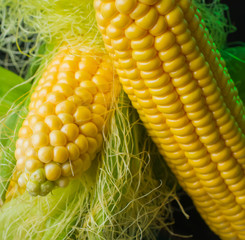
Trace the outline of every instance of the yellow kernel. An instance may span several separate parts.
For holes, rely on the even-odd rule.
[[[128,14],[134,10],[134,9],[137,5],[137,0],[126,0],[122,1],[120,0],[116,0],[115,3],[116,7],[119,12],[124,14]]]
[[[23,138],[18,138],[16,142],[16,148],[18,148],[22,147],[24,140]]]
[[[67,60],[63,60],[63,61],[59,66],[59,71],[72,71],[72,72],[77,70],[77,61]]]
[[[25,151],[25,156],[29,158],[36,158],[37,157],[37,153],[35,149],[32,147],[28,147]]]
[[[86,90],[88,90],[91,94],[95,95],[97,92],[97,88],[95,83],[91,81],[82,81],[80,85],[80,86]]]
[[[172,60],[176,58],[181,52],[181,49],[179,45],[178,44],[174,44],[173,46],[166,50],[159,52],[159,56],[160,58],[163,62]]]
[[[98,132],[98,130],[95,124],[91,122],[87,122],[89,123],[86,123],[80,126],[81,133],[85,135],[85,136],[92,137],[96,137],[96,136]]]
[[[155,24],[149,31],[153,36],[159,36],[165,32],[167,31],[168,26],[166,20],[164,16],[159,16],[156,23]]]
[[[116,28],[123,29],[127,27],[132,21],[129,17],[130,16],[128,16],[124,14],[118,14],[118,15],[114,17],[111,21],[111,24],[115,26]]]
[[[80,152],[79,147],[74,143],[68,143],[67,146],[66,146],[69,153],[69,160],[73,161],[79,158]]]
[[[137,62],[137,66],[139,70],[146,71],[151,71],[160,67],[162,63],[161,62],[159,58],[157,57],[154,58],[150,60],[141,62]]]
[[[62,83],[58,83],[53,87],[52,91],[54,92],[58,92],[62,94],[66,97],[68,97],[72,95],[73,93],[73,89],[68,84]]]
[[[20,147],[18,148],[16,148],[15,153],[15,158],[17,159],[21,158],[24,154],[22,152],[22,148]]]
[[[92,112],[96,114],[102,115],[106,114],[107,110],[103,105],[99,104],[92,104],[91,107]]]
[[[158,19],[158,13],[156,9],[152,7],[151,7],[149,11],[143,16],[142,17],[135,20],[135,23],[139,26],[144,29],[149,30],[155,25]]]
[[[48,125],[46,124],[42,121],[39,122],[38,122],[34,125],[33,129],[33,133],[42,132],[48,134],[49,134],[50,131]]]
[[[24,171],[25,167],[26,159],[24,158],[18,158],[17,163],[16,161],[16,166],[17,170],[22,171]]]
[[[161,35],[156,37],[155,40],[155,46],[156,50],[161,51],[166,50],[172,46],[175,42],[175,38],[174,34],[169,31],[166,32]]]
[[[47,116],[45,119],[45,122],[50,129],[51,130],[58,130],[62,127],[62,123],[60,119],[55,115],[49,115],[51,116]]]
[[[70,162],[66,162],[62,164],[61,169],[61,175],[67,177],[74,175],[72,171],[72,166]]]
[[[138,19],[145,15],[148,11],[149,11],[150,7],[144,4],[140,3],[138,3],[134,10],[130,13],[130,17],[133,19]]]
[[[176,6],[172,11],[168,13],[165,17],[169,26],[169,27],[173,27],[177,25],[181,22],[183,21],[184,15],[181,8],[178,6]]]
[[[78,106],[82,105],[83,102],[81,98],[76,95],[73,95],[69,97],[66,99],[72,102],[76,105]]]
[[[159,0],[139,0],[139,2],[140,2],[147,5],[152,5],[156,4]]]
[[[67,142],[66,135],[62,132],[58,130],[54,130],[49,134],[50,144],[53,146],[64,146],[66,143]]]
[[[163,68],[165,72],[174,72],[181,68],[182,67],[186,64],[186,59],[181,53],[180,55],[171,61],[169,62],[164,62],[163,64]]]
[[[60,71],[57,76],[58,81],[65,79],[63,80],[68,79],[71,80],[69,79],[74,79],[74,74],[75,76],[74,72],[64,71]],[[76,82],[75,80],[74,82]]]
[[[122,30],[114,26],[114,25],[111,24],[107,26],[106,31],[106,35],[111,38],[114,39],[116,39],[123,36],[123,34],[124,34]]]
[[[52,181],[56,181],[61,175],[61,167],[57,164],[52,162],[50,163],[45,164],[44,170],[45,168],[45,173],[47,180]]]
[[[92,94],[87,90],[82,87],[78,87],[75,89],[75,93],[81,100],[81,104],[79,105],[84,104],[90,104],[92,102],[93,98]]]
[[[72,115],[67,113],[62,113],[58,114],[58,116],[59,120],[60,119],[63,124],[73,123],[73,119],[74,120]]]
[[[89,137],[87,137],[88,147],[88,148],[87,152],[91,154],[91,153],[95,153],[96,152],[98,148],[98,144],[96,140],[96,139]]]
[[[82,70],[78,70],[75,74],[75,79],[79,81],[80,82],[86,80],[90,80],[92,77],[92,75],[86,71]]]
[[[112,48],[114,48],[116,50],[121,51],[125,51],[130,49],[130,40],[128,38],[124,37],[123,38],[111,40]]]
[[[53,160],[54,162],[63,163],[67,161],[69,156],[69,154],[67,148],[63,146],[58,146],[54,147],[54,151],[53,149],[54,155],[52,156],[54,156]]]
[[[24,126],[20,128],[19,131],[18,136],[21,138],[27,138],[31,136],[32,135],[32,131],[28,126]]]
[[[35,123],[39,121],[42,121],[44,119],[40,116],[36,115],[32,115],[28,117],[28,123],[30,127],[34,126]]]
[[[100,92],[98,93],[94,96],[94,101],[92,102],[99,104],[107,105],[107,99],[105,94]]]
[[[117,12],[116,7],[114,2],[107,2],[103,4],[102,4],[100,9],[101,13],[104,18],[112,18]]]
[[[81,154],[87,152],[88,148],[88,141],[86,137],[84,135],[80,134],[75,141],[75,144],[79,147],[80,151]]]
[[[101,131],[104,125],[105,121],[103,117],[102,117],[98,114],[92,114],[92,120],[91,120],[96,126],[99,132],[100,131]]]
[[[34,158],[30,158],[32,159],[27,159],[25,163],[25,167],[28,171],[33,172],[38,169],[43,167],[43,163],[38,160]]]
[[[25,150],[33,145],[32,144],[32,143],[30,138],[26,139],[23,141],[22,149]]]
[[[64,100],[66,101],[61,102],[58,104],[57,105],[55,109],[55,112],[58,116],[58,114],[63,113],[73,114],[75,112],[76,106],[72,101]]]
[[[153,58],[157,55],[157,52],[155,48],[153,47],[143,50],[133,50],[132,55],[133,59],[137,61],[145,61],[149,60]]]
[[[131,40],[139,39],[140,37],[140,39],[146,35],[147,33],[147,31],[138,26],[134,23],[133,22],[130,26],[129,25],[125,31],[125,36]]]
[[[38,114],[43,117],[47,117],[46,116],[54,114],[54,105],[52,103],[48,102],[47,102],[43,104],[42,104],[38,110]]]
[[[90,120],[91,118],[91,113],[89,109],[83,106],[79,106],[74,114],[74,118],[76,123],[78,124],[82,124]]]
[[[31,138],[32,146],[33,144],[34,148],[38,148],[48,145],[49,141],[48,135],[44,133],[40,132],[33,134]]]
[[[158,12],[162,15],[164,15],[172,10],[176,4],[176,1],[174,0],[170,0],[164,1],[166,0],[161,0],[160,2],[156,4],[156,8]]]
[[[72,166],[72,170],[73,176],[77,176],[81,173],[82,169],[82,165],[83,163],[81,159],[79,157],[77,160],[72,162],[71,164]]]
[[[96,73],[98,66],[98,62],[92,57],[88,57],[88,56],[84,58],[83,57],[80,63],[79,64],[79,69],[82,70],[86,71],[90,74],[92,74],[92,75]],[[87,80],[89,79],[85,79],[83,80]]]
[[[22,173],[18,179],[18,184],[21,188],[25,188],[29,177],[28,176],[26,173]]]
[[[69,124],[65,124],[61,129],[61,130],[66,136],[69,142],[70,141],[74,141],[77,137],[79,133],[79,129],[77,125],[73,123],[67,123]]]
[[[148,34],[144,37],[136,40],[132,40],[131,43],[131,45],[132,49],[137,50],[146,49],[153,46],[154,42],[154,37],[152,35]]]
[[[58,80],[57,84],[58,83],[67,84],[68,85],[72,87],[72,88],[77,87],[79,83],[78,82],[75,78],[74,80],[74,76],[70,78],[66,78]]]
[[[90,158],[89,154],[83,154],[82,156],[81,154],[82,166],[82,170],[83,172],[87,171],[90,167],[93,159]]]
[[[92,82],[94,82],[98,89],[100,91],[104,93],[110,91],[111,85],[111,83],[109,82],[103,77],[99,75],[95,75],[92,79]]]
[[[47,163],[53,160],[53,147],[49,146],[45,146],[47,147],[43,147],[38,150],[38,157],[41,162],[46,163]]]
[[[51,86],[45,86],[47,87],[43,87],[43,88],[39,90],[38,94],[38,98],[43,98],[47,96],[47,95],[51,90],[52,89]]]
[[[65,100],[65,97],[62,93],[58,92],[52,92],[48,94],[47,97],[47,101],[53,103],[51,104],[55,104],[55,105],[59,103],[60,102]]]

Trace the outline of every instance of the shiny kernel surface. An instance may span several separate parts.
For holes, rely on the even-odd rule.
[[[67,161],[69,156],[69,153],[66,147],[62,146],[55,146],[53,152],[54,153],[53,157],[54,155],[53,160],[54,162],[63,163]]]

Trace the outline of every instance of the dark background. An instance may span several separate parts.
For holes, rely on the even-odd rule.
[[[179,234],[188,235],[192,235],[192,237],[183,238],[175,236],[169,236],[169,234],[163,231],[160,234],[158,240],[182,240],[186,239],[191,240],[219,240],[219,238],[212,232],[209,229],[195,209],[190,198],[182,191],[180,190],[178,194],[181,202],[185,210],[190,217],[188,221],[180,211],[178,206],[174,202],[172,205],[173,210],[174,210],[173,214],[175,221],[175,223],[171,230],[175,233]],[[221,3],[228,5],[229,9],[229,15],[231,22],[237,29],[235,32],[229,34],[227,39],[228,43],[241,42],[245,42],[245,15],[244,0],[220,0]],[[209,1],[212,2],[212,0]]]

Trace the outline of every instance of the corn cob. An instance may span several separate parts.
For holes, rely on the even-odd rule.
[[[230,77],[223,60],[206,28],[199,11],[195,7],[190,0],[95,0],[96,19],[107,50],[112,58],[121,82],[133,105],[138,111],[140,117],[159,150],[178,179],[180,184],[191,197],[199,212],[211,229],[223,239],[245,239],[245,141],[244,106]]]
[[[42,76],[31,97],[31,101],[29,105],[29,112],[20,129],[15,152],[18,183],[21,188],[26,188],[29,193],[34,196],[39,195],[47,195],[55,186],[64,187],[69,183],[69,178],[79,176],[89,168],[97,152],[99,151],[102,144],[102,130],[104,126],[110,105],[112,101],[113,75],[112,67],[110,61],[109,56],[96,53],[92,51],[85,51],[64,47],[59,52]]]

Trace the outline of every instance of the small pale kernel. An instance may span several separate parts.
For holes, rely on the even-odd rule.
[[[16,167],[18,171],[24,171],[25,167],[26,159],[23,157],[20,158],[19,157],[16,163]]]
[[[47,117],[46,116],[54,114],[54,105],[52,103],[48,102],[47,102],[43,104],[42,104],[38,110],[38,114],[43,117]]]
[[[75,89],[75,93],[81,100],[83,105],[84,104],[86,105],[91,103],[93,99],[93,97],[91,93],[87,90],[82,87],[78,87]]]
[[[49,134],[50,131],[48,125],[46,124],[42,121],[39,122],[38,122],[34,125],[33,129],[33,133],[43,132],[44,133]]]
[[[45,146],[47,147],[43,147],[38,150],[38,157],[41,162],[46,163],[47,163],[53,160],[53,147],[49,146]]]
[[[37,152],[34,148],[30,147],[28,147],[25,151],[25,156],[28,158],[37,158]]]
[[[56,83],[58,84],[54,85],[52,91],[54,92],[58,92],[62,94],[66,97],[68,97],[72,95],[73,93],[73,89],[68,84],[62,83]]]
[[[84,135],[80,134],[75,141],[75,144],[79,147],[80,151],[80,154],[85,153],[88,149],[88,141],[86,137]]]
[[[67,146],[66,146],[69,153],[69,160],[73,161],[79,158],[80,152],[79,147],[74,143],[68,143]]]
[[[72,71],[72,72],[77,70],[77,61],[67,60],[63,60],[63,61],[59,66],[59,71]]]
[[[91,107],[92,112],[96,114],[102,115],[106,114],[107,110],[103,105],[99,104],[92,104]]]
[[[66,144],[67,140],[66,135],[62,132],[58,130],[54,130],[49,134],[50,144],[53,146],[64,146]]]
[[[66,78],[58,80],[57,84],[58,83],[61,83],[66,84],[72,87],[73,88],[78,86],[79,82],[75,79],[74,80],[74,76],[70,78]]]
[[[32,116],[28,117],[28,122],[30,127],[34,126],[35,123],[39,121],[42,121],[44,119],[40,116],[36,115],[30,115]]]
[[[24,140],[23,143],[22,147],[22,151],[26,151],[26,149],[29,149],[27,148],[32,147],[32,145],[31,138],[28,138]]]
[[[74,120],[72,115],[67,113],[60,113],[62,114],[58,114],[58,118],[60,119],[63,124],[73,123]]]
[[[91,159],[89,154],[83,154],[82,156],[81,154],[82,164],[82,169],[84,172],[88,170],[90,167],[93,159]]]
[[[89,121],[91,118],[91,113],[89,109],[83,106],[79,106],[74,114],[75,122],[78,124],[82,124]]]
[[[18,138],[16,142],[16,148],[22,147],[24,140],[23,138]]]
[[[91,81],[82,81],[80,85],[80,86],[86,90],[88,90],[91,94],[95,95],[97,92],[97,88],[95,83]]]
[[[126,0],[122,1],[120,0],[116,0],[115,3],[116,7],[119,12],[124,14],[128,14],[134,10],[134,9],[137,5],[137,0]]]
[[[74,72],[70,71],[60,71],[57,75],[58,82],[59,81],[65,79],[74,79]]]
[[[96,139],[89,137],[87,137],[88,145],[88,151],[87,149],[88,153],[95,153],[98,149],[98,144],[96,140]]]
[[[67,148],[63,146],[57,146],[55,147],[54,148],[54,159],[53,157],[54,162],[63,163],[67,161],[68,159],[69,154]]]
[[[61,130],[66,136],[69,142],[70,140],[71,142],[75,140],[77,137],[79,133],[79,129],[77,125],[73,123],[68,123],[70,124],[65,124],[61,129]]]
[[[21,158],[24,154],[22,152],[22,148],[20,147],[18,148],[16,148],[15,153],[15,158],[17,159]]]
[[[51,130],[58,130],[62,127],[62,123],[60,119],[55,115],[49,115],[51,116],[47,116],[45,119],[45,122],[50,129]]]
[[[32,130],[27,126],[22,126],[19,130],[18,136],[21,138],[27,138],[31,136],[32,134]]]
[[[98,130],[95,124],[91,122],[87,122],[89,123],[86,123],[80,126],[80,129],[81,133],[85,135],[85,136],[92,137],[96,137],[97,133],[98,135]]]
[[[21,188],[25,188],[28,181],[28,177],[26,173],[22,173],[18,179],[18,184]]]
[[[105,123],[105,122],[104,118],[99,115],[100,114],[94,114],[93,112],[92,117],[92,121],[97,127],[99,132],[100,131],[101,131]]]
[[[40,132],[33,134],[31,138],[32,146],[33,144],[34,148],[38,148],[48,145],[49,141],[48,135],[44,133]]]
[[[75,74],[75,79],[79,81],[80,82],[86,80],[90,80],[92,77],[92,75],[86,71],[84,70],[78,70]]]
[[[50,181],[56,181],[61,175],[61,167],[57,164],[52,162],[50,163],[45,164],[45,172],[46,178]]]
[[[43,167],[43,163],[38,160],[34,158],[30,158],[32,159],[27,159],[25,163],[25,167],[28,171],[33,172],[38,169]]]
[[[74,175],[72,171],[72,166],[70,162],[66,162],[62,164],[61,168],[61,172],[62,176],[68,177]]]
[[[66,100],[58,104],[57,105],[55,109],[55,112],[58,116],[58,114],[63,113],[73,114],[75,112],[76,106],[72,101],[71,101]]]
[[[55,182],[57,186],[63,188],[67,187],[69,183],[69,179],[66,177],[62,177],[57,180]]]
[[[38,96],[39,98],[43,98],[47,96],[48,92],[49,94],[52,88],[51,86],[45,86],[47,87],[43,87],[40,91],[39,89]]]

